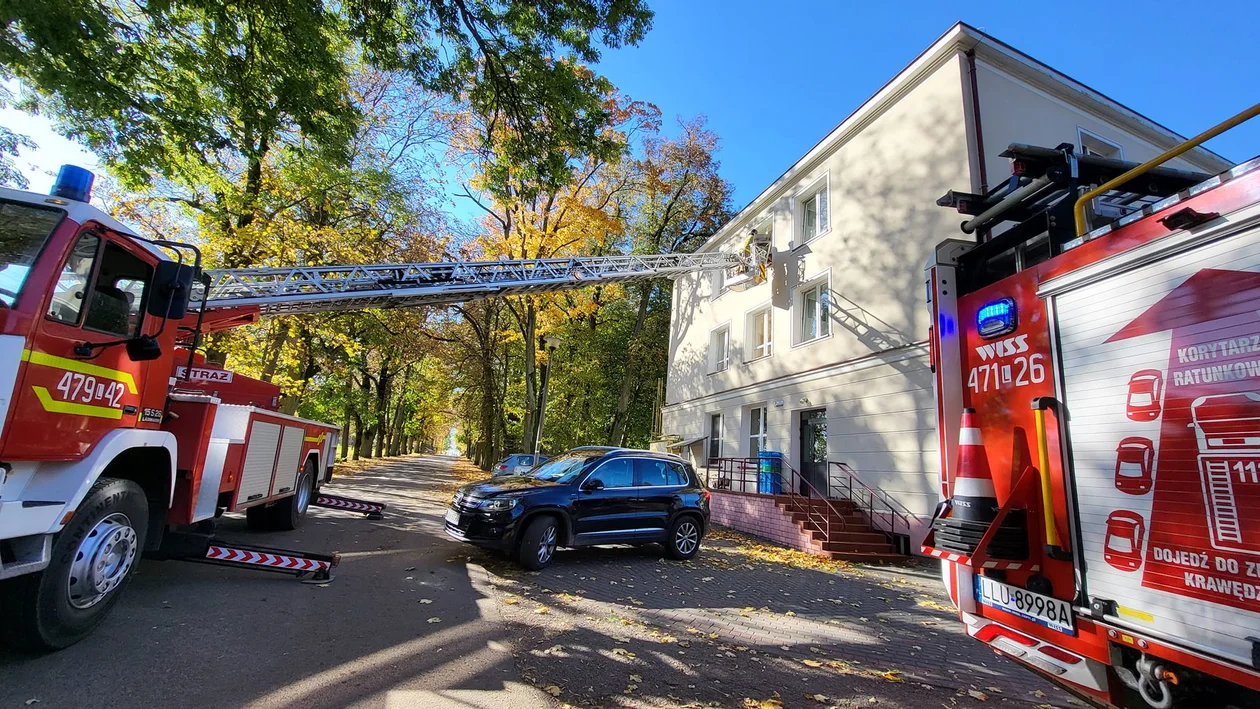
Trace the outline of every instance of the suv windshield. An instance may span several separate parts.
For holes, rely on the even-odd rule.
[[[601,457],[602,453],[593,454],[589,451],[574,451],[557,456],[546,461],[526,472],[525,476],[551,482],[566,483],[571,482],[581,471],[587,462]]]
[[[14,307],[32,265],[46,240],[60,222],[65,213],[57,209],[0,200],[0,303],[7,307]]]

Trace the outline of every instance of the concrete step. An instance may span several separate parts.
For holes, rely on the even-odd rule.
[[[889,544],[887,536],[879,532],[858,530],[854,531],[837,531],[834,527],[831,531],[831,541],[846,541],[860,543]],[[821,542],[825,541],[824,532],[819,530],[812,530],[806,529],[805,531],[810,534],[815,541]]]
[[[827,514],[825,518],[815,515],[807,515],[803,513],[790,513],[790,518],[796,523],[815,528],[821,525],[825,519],[834,527],[841,527],[850,531],[873,531],[872,526],[866,518],[855,514],[838,516],[833,514]]]
[[[907,557],[893,553],[877,553],[827,552],[822,552],[821,555],[834,560],[875,563],[876,562],[886,562],[893,563],[905,561]]]
[[[823,551],[832,552],[861,553],[879,553],[894,554],[894,549],[886,540],[878,543],[870,543],[854,542],[841,539],[830,541],[821,541],[820,545]]]

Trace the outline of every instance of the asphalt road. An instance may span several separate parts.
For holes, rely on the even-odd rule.
[[[224,518],[220,529],[223,538],[277,547],[342,552],[342,562],[331,584],[304,584],[287,576],[182,562],[145,560],[114,612],[90,638],[59,653],[31,656],[0,650],[0,707],[70,708],[203,707],[499,707],[549,707],[551,698],[521,680],[513,661],[506,629],[478,571],[446,560],[463,547],[441,533],[443,509],[439,492],[451,459],[436,457],[389,463],[328,487],[329,491],[388,503],[386,519],[374,522],[347,512],[312,508],[304,526],[295,532],[259,534],[248,531],[242,518]]]

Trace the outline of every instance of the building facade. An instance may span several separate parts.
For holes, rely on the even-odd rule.
[[[702,468],[715,459],[752,457],[764,450],[782,451],[786,463],[825,490],[831,461],[848,464],[864,484],[883,491],[915,514],[914,549],[938,500],[937,433],[926,339],[930,316],[925,301],[924,266],[938,241],[961,237],[961,214],[936,206],[936,199],[952,188],[983,192],[1010,177],[1010,165],[1000,154],[1013,142],[1044,146],[1072,143],[1078,150],[1140,162],[1180,142],[1180,136],[975,29],[960,23],[951,29],[847,118],[721,229],[701,250],[736,250],[752,231],[770,236],[773,261],[765,282],[741,291],[726,287],[723,274],[696,274],[674,282],[669,374],[661,423],[669,447]],[[1170,165],[1215,174],[1230,166],[1224,159],[1200,148]]]

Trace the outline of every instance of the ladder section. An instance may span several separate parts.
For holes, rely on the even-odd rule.
[[[1229,469],[1229,460],[1201,460],[1207,478],[1210,508],[1218,541],[1227,542],[1242,542],[1241,529],[1237,511],[1236,500]]]
[[[206,310],[251,306],[258,307],[261,315],[289,314],[453,304],[494,296],[515,295],[574,289],[592,285],[677,276],[704,270],[727,270],[749,265],[748,253],[711,252],[707,253],[634,255],[504,261],[442,262],[308,267],[207,270],[210,281]],[[192,302],[200,303],[202,295],[198,287]]]

